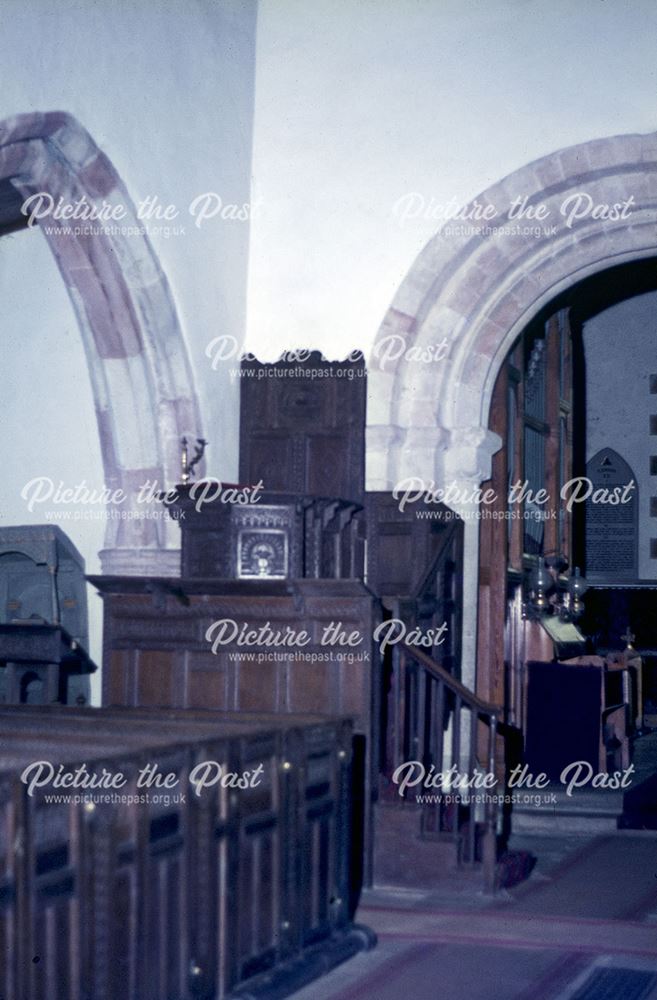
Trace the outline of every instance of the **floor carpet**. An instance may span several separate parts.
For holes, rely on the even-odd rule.
[[[531,880],[511,893],[516,911],[545,915],[627,920],[640,918],[657,906],[657,839],[654,835],[626,832],[599,837],[571,855],[546,881]]]

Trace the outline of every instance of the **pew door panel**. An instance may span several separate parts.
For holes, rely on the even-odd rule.
[[[0,774],[0,997],[12,997],[17,995],[17,962],[18,958],[17,923],[17,902],[19,851],[14,848],[19,848],[17,814],[17,803],[10,776],[6,774]]]
[[[184,1000],[189,995],[188,908],[188,847],[190,838],[186,805],[180,799],[181,794],[186,796],[189,770],[189,755],[182,751],[176,756],[153,756],[162,774],[176,773],[178,781],[172,789],[152,788],[148,790],[148,807],[140,810],[141,829],[138,849],[143,859],[139,869],[146,874],[139,887],[143,933],[141,956],[143,971],[138,1000]]]
[[[281,847],[286,831],[280,807],[280,777],[292,769],[292,762],[285,760],[279,737],[271,736],[249,744],[242,742],[238,757],[233,757],[229,768],[234,772],[252,772],[261,765],[261,771],[257,785],[239,790],[229,788],[222,790],[222,809],[235,833],[229,863],[236,877],[231,885],[226,885],[238,914],[233,940],[236,958],[231,972],[238,983],[275,966],[279,952],[281,930],[285,930],[285,915],[281,913],[281,889],[280,885]]]
[[[87,1000],[81,989],[81,939],[82,917],[79,903],[84,894],[84,867],[81,861],[80,813],[71,801],[62,802],[48,801],[51,795],[37,793],[27,801],[26,822],[28,834],[26,841],[26,855],[29,867],[28,882],[32,886],[33,910],[27,939],[32,953],[30,964],[30,1000]]]
[[[136,761],[123,760],[112,767],[126,776],[126,783],[117,802],[97,804],[85,814],[85,829],[87,844],[85,856],[88,860],[88,894],[85,900],[89,914],[89,935],[86,951],[89,963],[86,977],[93,1000],[112,1000],[116,997],[123,997],[127,1000],[138,1000],[140,960],[140,933],[139,891],[141,882],[138,865],[139,811],[147,808],[138,801],[143,794],[136,784],[138,769]]]
[[[0,989],[3,1000],[221,1000],[238,992],[259,991],[297,972],[307,946],[326,955],[327,967],[344,958],[344,949],[358,949],[345,903],[349,891],[352,722],[295,716],[269,718],[191,711],[76,710],[51,708],[0,711],[4,736],[0,756]],[[85,765],[87,775],[121,776],[120,794],[105,794],[108,784],[48,783],[30,795],[20,776],[28,764],[51,760],[58,771],[63,746],[67,747],[63,773]],[[215,780],[197,796],[189,773],[202,763],[219,769],[225,781]],[[175,778],[169,788],[143,780],[152,771]]]
[[[302,847],[302,883],[309,887],[303,898],[302,939],[304,945],[324,937],[330,932],[336,902],[341,899],[337,891],[335,866],[336,802],[333,775],[334,769],[331,750],[327,748],[324,752],[316,752],[308,757],[304,800],[304,833]]]

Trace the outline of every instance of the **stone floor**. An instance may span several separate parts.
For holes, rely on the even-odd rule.
[[[427,1000],[443,997],[453,1000],[620,1000],[657,1000],[657,833],[650,831],[619,831],[592,837],[523,837],[522,848],[533,849],[540,861],[527,882],[492,899],[478,892],[455,893],[450,876],[446,893],[434,887],[430,890],[381,888],[364,892],[357,918],[378,933],[376,949],[360,955],[294,995],[294,1000]]]
[[[657,1000],[657,819],[657,732],[636,741],[637,786],[641,787],[636,815],[645,817],[644,829],[618,829],[616,810],[624,811],[621,798],[595,796],[523,812],[509,846],[510,851],[527,851],[537,860],[528,880],[491,898],[482,894],[480,872],[456,867],[453,843],[419,839],[416,813],[407,809],[378,811],[375,866],[380,876],[377,888],[363,892],[356,919],[376,931],[379,943],[372,951],[361,954],[294,995],[293,1000],[487,1000]]]

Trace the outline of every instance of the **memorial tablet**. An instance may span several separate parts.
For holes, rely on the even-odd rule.
[[[591,486],[590,495],[585,501],[586,533],[586,573],[589,580],[612,583],[617,581],[636,580],[638,576],[638,490],[632,470],[628,463],[612,449],[607,448],[599,451],[587,464],[587,475]],[[635,488],[627,489],[633,482]]]

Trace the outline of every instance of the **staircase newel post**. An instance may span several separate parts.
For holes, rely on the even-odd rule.
[[[482,861],[484,880],[484,893],[492,895],[496,892],[497,832],[497,808],[492,794],[487,801],[485,813],[486,817],[485,830],[482,847]],[[496,773],[495,749],[497,732],[497,715],[491,715],[489,733],[488,762],[488,773]]]

